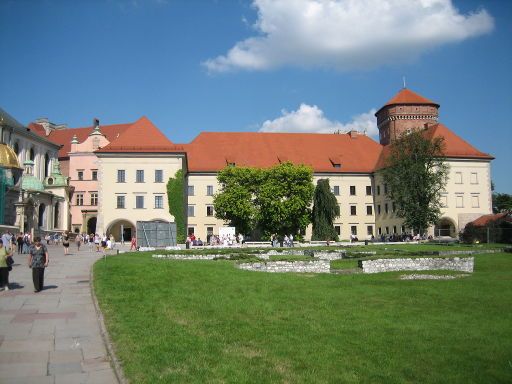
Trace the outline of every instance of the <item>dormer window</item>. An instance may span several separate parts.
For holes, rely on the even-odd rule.
[[[235,157],[229,156],[225,157],[227,166],[233,167],[236,166],[236,162],[234,158]]]
[[[335,168],[341,168],[341,161],[340,156],[330,156],[329,159],[334,169]]]

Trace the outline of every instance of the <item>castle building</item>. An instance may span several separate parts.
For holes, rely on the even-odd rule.
[[[24,232],[43,236],[48,233],[65,231],[69,226],[70,218],[70,197],[72,193],[72,188],[69,184],[69,180],[62,174],[57,156],[60,145],[46,139],[37,134],[17,121],[4,110],[0,109],[0,170],[1,174],[0,189],[0,227],[13,233]]]
[[[393,142],[402,134],[419,130],[428,138],[443,137],[445,146],[443,155],[449,167],[449,179],[442,196],[442,216],[438,224],[429,230],[431,234],[455,236],[466,224],[480,216],[491,213],[491,178],[490,165],[493,157],[476,149],[438,121],[440,105],[404,87],[375,113],[379,130],[379,143],[362,133],[354,131],[342,134],[232,132],[202,132],[190,143],[181,145],[172,143],[160,130],[144,117],[133,123],[102,126],[97,122],[90,127],[72,129],[40,120],[28,125],[34,132],[60,146],[58,157],[65,175],[70,177],[70,186],[74,187],[69,228],[76,232],[113,233],[116,238],[130,238],[138,221],[174,221],[169,212],[165,184],[181,168],[185,173],[186,195],[187,231],[205,240],[227,224],[215,217],[213,198],[218,191],[217,173],[227,166],[269,167],[284,162],[309,165],[313,170],[314,182],[322,178],[327,178],[340,207],[340,215],[335,221],[334,226],[341,239],[348,239],[352,233],[361,239],[366,237],[411,232],[396,215],[396,207],[387,195],[387,188],[381,173]],[[311,226],[306,231],[305,239],[311,238]]]

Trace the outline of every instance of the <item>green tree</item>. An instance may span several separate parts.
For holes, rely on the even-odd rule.
[[[492,201],[493,211],[494,213],[507,212],[511,212],[512,210],[512,195],[503,193],[493,193],[492,196]]]
[[[256,203],[259,209],[258,216],[258,226],[266,236],[276,233],[281,235],[290,234],[296,234],[305,229],[311,223],[311,206],[314,189],[313,181],[313,173],[310,167],[303,165],[297,165],[287,162],[262,171],[261,183],[256,196]]]
[[[261,175],[261,170],[255,168],[241,167],[233,167],[229,166],[219,172],[217,178],[220,185],[220,191],[215,195],[213,200],[216,218],[226,221],[232,226],[236,227],[237,231],[245,234],[249,233],[255,228],[257,219],[258,209],[255,203],[256,194],[260,185]]]
[[[397,204],[397,216],[404,219],[404,225],[422,234],[429,226],[438,223],[441,212],[440,195],[446,185],[448,170],[448,165],[443,162],[444,138],[426,139],[420,131],[403,135],[391,145],[389,155],[386,160],[386,166],[382,171],[385,183],[389,186],[387,195]]]
[[[319,179],[314,192],[314,203],[312,213],[312,221],[313,227],[312,240],[333,240],[337,241],[338,239],[333,223],[335,218],[339,216],[339,207],[335,195],[330,191],[329,179]]]
[[[186,239],[185,200],[184,179],[183,170],[179,169],[173,178],[169,178],[167,185],[167,191],[169,210],[170,214],[173,215],[177,228],[177,243],[184,243]]]

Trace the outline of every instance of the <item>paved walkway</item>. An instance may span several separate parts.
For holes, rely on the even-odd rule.
[[[11,291],[0,291],[0,383],[74,384],[72,383],[115,384],[117,380],[111,367],[101,333],[91,294],[90,269],[95,260],[102,255],[83,248],[79,253],[72,243],[70,249],[72,254],[64,256],[62,246],[49,246],[50,263],[45,272],[44,290],[38,293],[33,292],[32,274],[27,265],[27,255],[14,255],[15,265],[10,274]]]

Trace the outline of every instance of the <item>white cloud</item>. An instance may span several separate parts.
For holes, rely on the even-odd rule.
[[[382,65],[412,60],[430,49],[449,43],[454,43],[492,31],[494,24],[492,17],[484,8],[466,15],[462,14],[452,5],[450,0],[253,0],[253,6],[257,9],[258,18],[254,26],[259,35],[236,43],[226,54],[208,60],[203,63],[210,72],[222,72],[237,69],[264,70],[286,65],[306,67],[330,67],[342,70],[376,67]]]
[[[259,130],[261,132],[287,132],[310,133],[333,133],[337,131],[346,132],[351,130],[355,130],[366,133],[371,136],[378,136],[375,114],[376,110],[372,109],[368,112],[354,116],[351,122],[344,124],[337,121],[332,121],[325,117],[323,111],[315,105],[310,105],[302,103],[296,111],[289,112],[285,110],[281,110],[281,116],[273,120],[268,120],[264,122]]]

